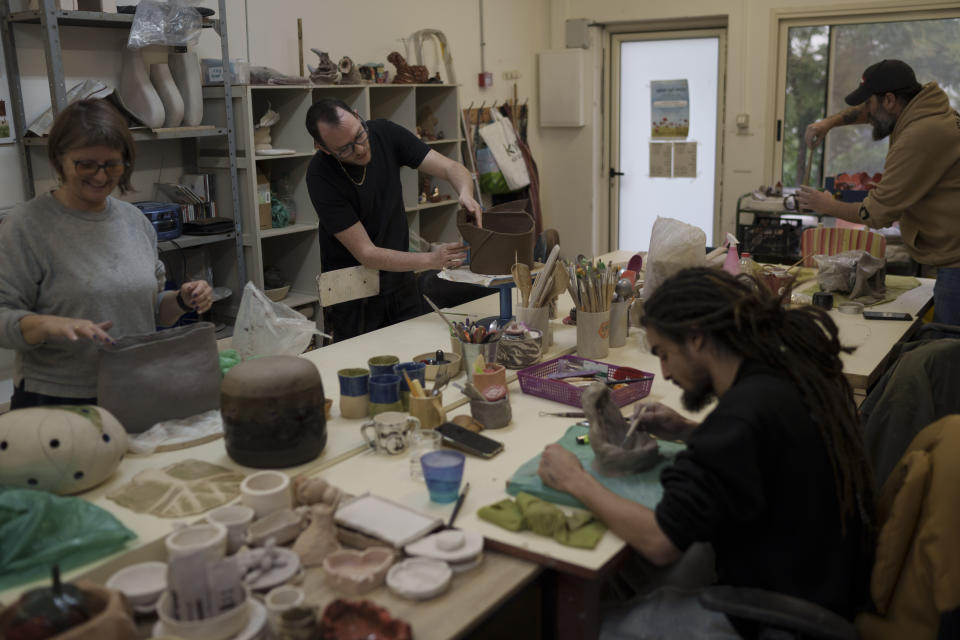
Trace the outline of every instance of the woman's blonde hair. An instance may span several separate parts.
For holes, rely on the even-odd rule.
[[[135,147],[125,119],[111,103],[101,99],[90,99],[75,102],[69,105],[56,117],[50,130],[47,149],[48,157],[58,176],[63,179],[64,175],[62,161],[63,155],[69,151],[92,146],[104,146],[120,150],[127,165],[118,183],[121,194],[133,189],[130,179],[135,159]]]

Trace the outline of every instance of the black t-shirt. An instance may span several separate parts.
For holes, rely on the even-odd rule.
[[[835,482],[824,442],[797,386],[784,372],[755,361],[744,361],[733,385],[719,400],[716,408],[690,436],[687,449],[660,475],[665,494],[656,509],[656,519],[666,535],[682,551],[693,542],[712,542],[715,552],[719,584],[767,589],[813,601],[849,618],[868,604],[868,583],[873,557],[873,545],[859,516],[848,518],[846,536],[841,535],[841,520]]]
[[[306,181],[310,197],[319,219],[319,234],[322,270],[327,271],[358,265],[359,261],[333,236],[358,222],[362,223],[375,246],[406,252],[409,247],[409,231],[403,203],[400,174],[400,166],[417,168],[431,149],[405,128],[387,120],[371,120],[367,122],[372,156],[365,173],[363,167],[340,162],[330,155],[318,150],[308,166]],[[380,290],[384,293],[397,289],[404,273],[381,271]]]

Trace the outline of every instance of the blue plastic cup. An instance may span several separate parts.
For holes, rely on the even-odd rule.
[[[462,479],[465,460],[465,455],[459,451],[441,450],[424,453],[420,458],[420,462],[428,489],[431,501],[438,503],[450,503],[457,500]]]
[[[395,374],[388,374],[384,375],[372,375],[369,380],[370,403],[391,404],[399,402],[400,398],[399,393],[401,377]]]
[[[371,376],[393,374],[395,373],[394,369],[395,365],[399,363],[399,357],[391,355],[372,356],[368,361],[368,366]]]
[[[340,388],[340,395],[354,397],[366,395],[369,391],[368,384],[370,376],[370,372],[366,369],[362,368],[346,368],[338,371],[338,376]]]

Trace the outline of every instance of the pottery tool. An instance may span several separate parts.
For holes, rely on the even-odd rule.
[[[427,396],[419,380],[417,379],[413,379],[408,383],[411,393],[411,395],[418,398],[423,398]]]
[[[542,417],[544,416],[557,417],[578,418],[582,418],[586,417],[586,414],[582,412],[557,412],[539,411],[538,415]]]
[[[448,326],[450,330],[451,335],[458,335],[454,323],[449,320],[444,314],[425,293],[423,296],[430,306],[435,310]]]
[[[618,384],[628,384],[648,381],[653,379],[654,377],[652,374],[647,376],[643,376],[639,378],[611,379],[604,381],[604,385],[610,386]]]
[[[532,288],[530,270],[528,265],[521,263],[515,263],[511,268],[511,273],[522,298],[522,307],[528,307]]]
[[[455,520],[464,501],[467,494],[468,494],[470,486],[469,482],[467,482],[461,491],[447,525],[447,528],[452,528]]]
[[[646,412],[650,405],[644,405],[638,413],[634,416],[629,425],[628,429],[624,438],[621,444],[621,448],[625,446],[630,437],[632,436],[636,429],[639,423],[640,417]]]
[[[450,374],[445,371],[436,376],[432,387],[430,393],[431,396],[437,396],[448,384],[451,378]]]
[[[533,290],[531,294],[531,305],[534,307],[543,307],[543,296],[546,289],[546,281],[551,277],[553,270],[553,266],[556,262],[560,249],[559,245],[555,245],[551,251],[545,263],[544,267],[539,273],[533,285]]]
[[[468,397],[474,400],[484,402],[487,400],[471,382],[467,382],[462,385],[458,384],[454,385],[463,392]]]

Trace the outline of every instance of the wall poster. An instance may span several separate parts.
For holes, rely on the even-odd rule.
[[[672,138],[686,138],[689,131],[689,98],[688,81],[684,79],[651,81],[651,112],[652,128],[651,137],[655,139]]]

